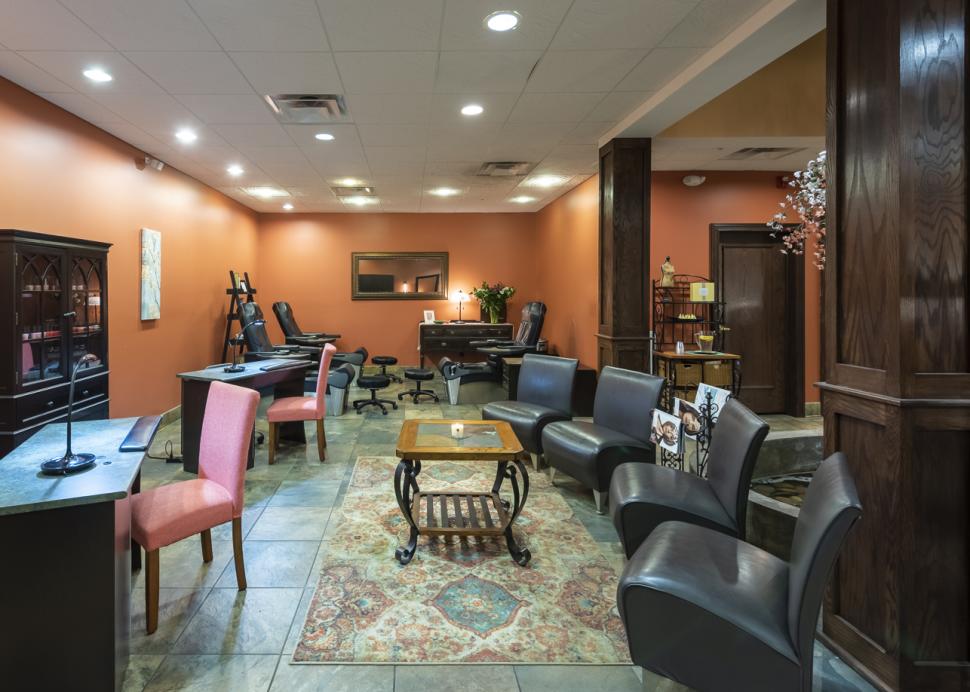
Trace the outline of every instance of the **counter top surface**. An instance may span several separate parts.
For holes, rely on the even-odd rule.
[[[237,381],[246,380],[264,374],[286,370],[290,368],[307,368],[314,364],[309,360],[302,360],[273,358],[245,363],[239,363],[245,368],[241,371],[232,373],[224,372],[224,366],[213,367],[189,372],[178,373],[177,377],[184,379],[214,381],[218,381],[230,383]],[[267,366],[282,365],[282,367],[269,370],[263,370]]]
[[[0,515],[10,515],[100,502],[124,498],[139,470],[144,453],[140,451],[122,453],[117,450],[137,418],[120,418],[105,420],[74,422],[72,448],[75,453],[87,452],[95,454],[97,458],[95,465],[89,469],[66,476],[45,476],[40,471],[40,464],[45,460],[62,456],[65,450],[66,424],[49,424],[0,460]]]

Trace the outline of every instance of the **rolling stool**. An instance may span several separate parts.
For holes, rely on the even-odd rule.
[[[432,370],[419,368],[405,368],[404,373],[405,379],[415,381],[416,383],[416,388],[398,394],[398,400],[402,400],[406,396],[411,396],[414,404],[419,403],[419,396],[430,396],[436,403],[440,400],[435,392],[421,388],[421,381],[429,381],[434,378],[434,374]]]
[[[375,365],[379,365],[381,370],[380,374],[387,377],[392,381],[399,383],[402,383],[402,379],[396,375],[387,373],[386,368],[388,366],[396,365],[398,361],[396,357],[390,356],[375,356],[371,358],[371,362]]]
[[[357,400],[353,402],[353,406],[358,414],[362,413],[363,409],[368,406],[375,406],[381,409],[383,414],[387,415],[385,404],[391,405],[396,411],[398,404],[390,400],[378,399],[376,395],[376,390],[387,388],[390,383],[389,377],[385,375],[376,374],[374,375],[362,375],[356,379],[359,387],[370,390],[371,394],[370,399]]]

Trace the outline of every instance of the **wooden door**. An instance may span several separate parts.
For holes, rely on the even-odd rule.
[[[711,224],[712,275],[719,298],[725,302],[724,325],[731,329],[724,334],[723,350],[742,355],[742,375],[741,400],[757,413],[773,413],[804,414],[803,258],[782,254],[781,243],[763,224]]]

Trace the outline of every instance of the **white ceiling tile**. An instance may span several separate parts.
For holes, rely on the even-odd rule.
[[[359,157],[346,157],[336,158],[332,157],[310,158],[311,165],[327,180],[349,177],[365,179],[372,174],[361,149]]]
[[[292,147],[293,143],[286,131],[279,124],[221,124],[212,126],[213,129],[232,145],[245,151],[249,147]]]
[[[765,5],[767,0],[703,0],[665,37],[660,45],[666,47],[711,47]]]
[[[0,24],[0,43],[12,50],[59,50],[63,51],[108,50],[113,48],[64,7],[55,0],[0,0],[0,17],[6,18]]]
[[[198,127],[201,123],[189,111],[172,97],[166,94],[126,94],[104,93],[91,96],[94,100],[123,117],[150,134],[158,136],[163,143],[169,141],[178,129],[184,127]]]
[[[481,161],[447,162],[430,162],[426,162],[425,175],[431,178],[437,177],[444,178],[448,178],[468,176],[475,176],[481,165]]]
[[[580,124],[563,138],[562,144],[598,144],[600,138],[608,132],[613,127],[615,123],[609,122],[603,122],[587,121]]]
[[[331,124],[329,125],[288,125],[284,126],[294,143],[309,153],[318,153],[325,156],[329,153],[350,148],[359,149],[361,142],[355,124]],[[315,138],[315,134],[324,132],[335,136],[333,141],[320,141]]]
[[[490,123],[503,122],[507,120],[516,102],[519,98],[519,94],[486,94],[470,96],[455,94],[434,94],[430,99],[432,111],[430,117],[431,121],[436,124],[445,124],[464,127],[473,127],[478,123]],[[472,103],[480,105],[484,108],[484,112],[477,116],[470,117],[461,114],[461,107]]]
[[[252,89],[241,73],[225,53],[217,52],[182,51],[174,52],[136,52],[125,53],[126,57],[158,83],[170,94],[251,94]]]
[[[132,146],[163,161],[175,153],[172,148],[163,144],[158,140],[139,128],[126,122],[104,123],[99,125],[100,128],[120,139]]]
[[[698,0],[577,0],[572,6],[551,44],[551,48],[556,50],[571,49],[587,50],[612,48],[651,49],[690,12]]]
[[[334,51],[386,50],[437,50],[444,0],[411,0],[389,3],[383,0],[317,0]]]
[[[123,55],[117,52],[99,51],[22,51],[21,56],[66,84],[81,92],[92,94],[163,94],[163,89]],[[103,69],[113,76],[112,81],[105,83],[93,82],[83,76],[83,70],[95,67]]]
[[[610,91],[644,56],[644,51],[628,50],[596,50],[594,51],[550,51],[545,54],[529,80],[527,92],[599,92]]]
[[[549,44],[573,0],[517,0],[509,5],[523,17],[520,24],[514,31],[496,32],[488,30],[484,23],[485,18],[495,10],[510,8],[492,0],[447,0],[442,31],[442,50],[545,50]]]
[[[317,6],[313,0],[215,0],[188,0],[225,51],[325,51],[329,49]]]
[[[245,95],[196,94],[198,95],[180,95],[175,97],[203,122],[210,124],[272,124],[277,122],[275,117],[261,97],[252,94]]]
[[[550,122],[569,122],[576,123],[584,119],[602,98],[605,94],[597,93],[575,93],[571,94],[553,93],[526,93],[520,97],[509,117],[509,122],[539,123]]]
[[[422,163],[422,169],[426,154],[426,149],[422,146],[366,146],[365,151],[369,163],[376,175],[380,173],[374,164],[389,163]]]
[[[615,88],[619,91],[652,91],[660,88],[697,58],[702,51],[697,48],[657,48],[650,52]]]
[[[76,89],[61,81],[44,70],[12,51],[0,51],[0,76],[5,78],[35,93],[45,92],[50,93],[73,93]]]
[[[477,94],[488,93],[521,92],[532,70],[541,56],[542,51],[466,51],[464,52],[444,52],[440,54],[434,89],[436,93]]]
[[[596,122],[620,121],[649,98],[654,92],[611,92],[605,96],[601,102],[586,116],[585,121]]]
[[[344,52],[335,54],[338,69],[347,93],[377,93],[381,94],[400,93],[430,93],[434,85],[437,54],[433,52]]]
[[[324,185],[323,180],[319,174],[307,161],[295,164],[291,163],[277,164],[263,164],[259,167],[268,175],[282,185]]]
[[[425,145],[428,137],[428,124],[414,123],[416,124],[358,124],[357,128],[362,143],[366,146],[384,146]]]
[[[95,125],[101,125],[111,123],[121,123],[126,122],[121,116],[109,110],[86,95],[74,93],[41,93],[40,96],[60,107]]]
[[[255,90],[260,94],[311,93],[343,93],[343,88],[332,55],[324,52],[234,52],[229,55]]]
[[[298,164],[306,161],[306,158],[301,149],[295,146],[251,146],[247,145],[238,147],[247,157],[258,165],[263,166],[269,164]]]
[[[573,129],[574,124],[558,122],[530,123],[509,122],[503,125],[496,139],[500,143],[516,146],[554,146]]]
[[[217,50],[221,48],[197,16],[183,0],[80,0],[60,0],[60,2],[118,50],[168,50],[172,51],[189,50]]]
[[[431,101],[426,98],[412,98],[406,95],[398,94],[358,94],[345,97],[352,120],[358,124],[365,123],[373,124],[382,123],[418,124],[428,122],[431,111]]]

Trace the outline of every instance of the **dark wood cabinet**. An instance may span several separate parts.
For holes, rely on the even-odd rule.
[[[462,355],[475,352],[475,348],[469,344],[474,341],[483,341],[489,339],[513,339],[512,325],[507,323],[496,324],[477,322],[466,322],[462,323],[419,324],[420,363],[423,368],[424,358],[432,353],[443,354],[457,354]]]
[[[0,332],[0,457],[6,454],[46,424],[66,419],[70,374],[78,359],[89,353],[97,358],[79,371],[75,390],[74,415],[75,420],[105,418],[108,414],[108,390],[107,255],[109,244],[10,229],[0,229],[0,325],[5,326]],[[74,318],[64,318],[69,311],[75,313]]]

